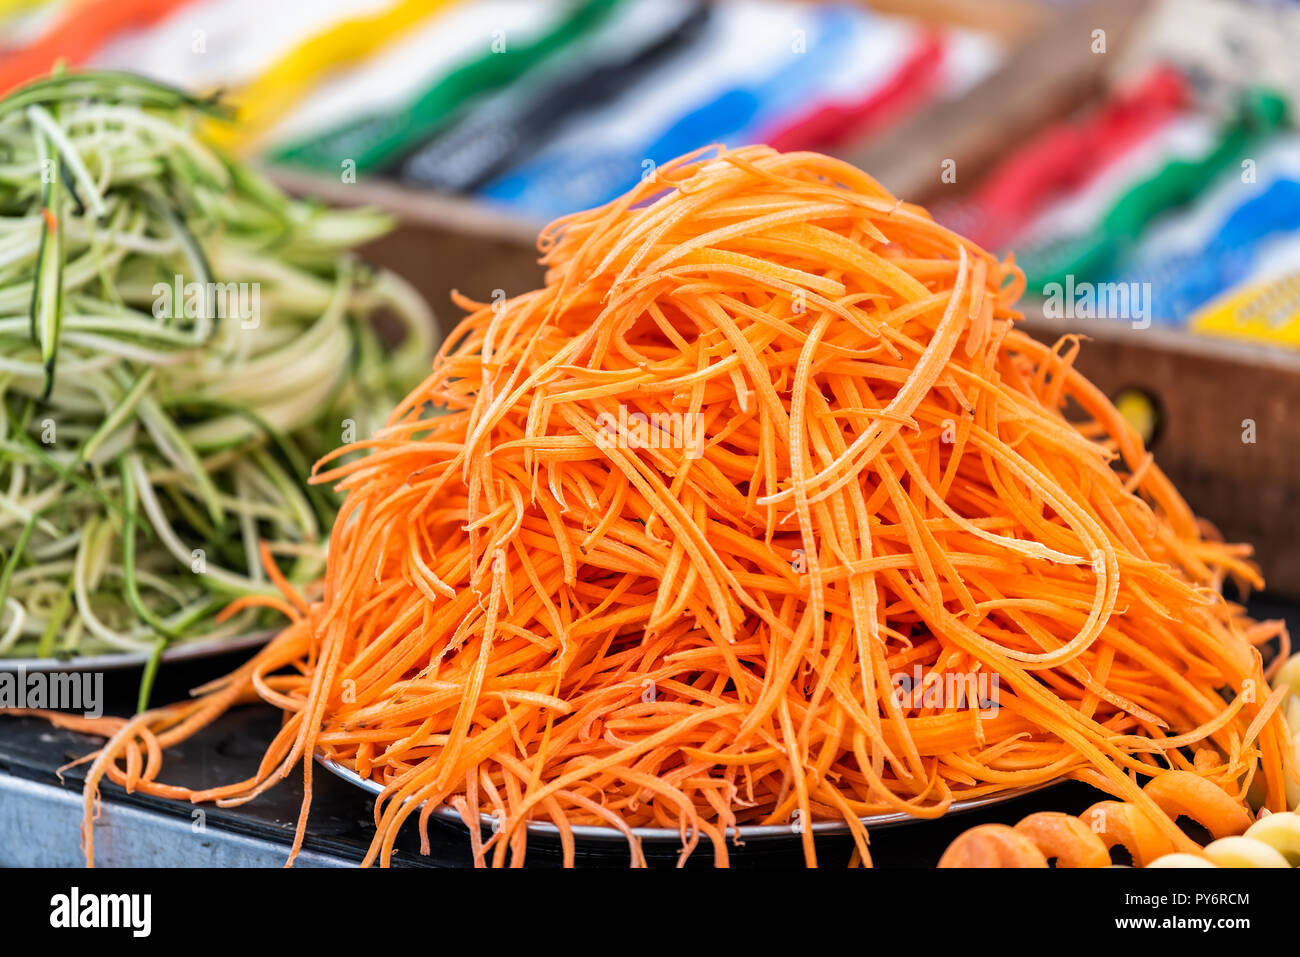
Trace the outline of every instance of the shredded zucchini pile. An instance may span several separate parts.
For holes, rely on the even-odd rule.
[[[364,436],[428,369],[433,321],[420,297],[393,275],[364,268],[349,250],[390,227],[384,216],[368,211],[334,211],[288,198],[252,171],[208,147],[194,132],[217,105],[128,74],[90,73],[54,75],[0,100],[0,436],[0,655],[49,657],[111,652],[150,652],[153,664],[169,644],[246,633],[260,625],[253,609],[218,623],[214,616],[235,595],[272,592],[258,557],[258,541],[266,540],[293,582],[308,583],[323,569],[323,547],[336,507],[332,493],[304,482],[312,461],[345,441]],[[381,344],[371,321],[380,309],[403,326],[399,346]]]

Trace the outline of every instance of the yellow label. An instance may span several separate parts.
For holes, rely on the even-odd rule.
[[[1237,288],[1206,305],[1192,317],[1188,327],[1198,333],[1227,337],[1259,343],[1300,347],[1300,270],[1267,281],[1254,283]]]

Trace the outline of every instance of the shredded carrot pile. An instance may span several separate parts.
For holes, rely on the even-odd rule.
[[[1014,327],[1022,274],[894,197],[863,172],[825,156],[753,148],[684,156],[606,207],[560,219],[543,232],[544,288],[470,309],[422,383],[377,433],[318,465],[316,478],[347,493],[331,539],[323,599],[310,604],[290,591],[279,605],[293,622],[249,664],[186,702],[140,715],[115,732],[86,777],[87,812],[103,776],[134,789],[198,801],[249,801],[300,766],[307,786],[294,854],[305,830],[316,752],[383,784],[368,862],[387,863],[402,822],[450,806],[465,819],[480,863],[522,863],[529,822],[553,822],[573,863],[572,825],[615,827],[627,834],[634,864],[644,860],[633,826],[679,829],[684,857],[703,842],[724,865],[735,825],[792,823],[810,865],[817,861],[810,821],[843,820],[869,862],[865,816],[896,811],[936,818],[957,801],[1065,778],[1083,779],[1136,808],[1175,849],[1194,847],[1143,783],[1190,771],[1242,805],[1252,784],[1277,811],[1295,763],[1278,697],[1269,693],[1259,646],[1283,633],[1280,623],[1254,623],[1218,593],[1227,578],[1259,586],[1247,548],[1222,544],[1194,516],[1105,396],[1072,368],[1076,339],[1045,347]],[[287,715],[255,778],[203,793],[158,783],[162,749],[191,735],[235,703],[262,698]],[[917,674],[924,688],[982,687],[980,695],[904,694],[898,676]]]

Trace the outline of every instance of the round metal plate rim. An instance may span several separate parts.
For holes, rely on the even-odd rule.
[[[1052,781],[952,803],[946,814],[970,811],[1011,800],[1038,791],[1058,782]],[[775,825],[743,825],[733,830],[739,840],[797,839],[801,833],[795,824]],[[315,757],[317,763],[345,781],[374,795],[382,793],[384,786],[319,753]],[[611,827],[575,825],[570,828],[575,838],[597,841],[625,842],[627,838],[622,831]],[[860,818],[862,824],[872,829],[919,822],[925,820],[901,811]],[[633,827],[630,832],[643,841],[680,843],[681,835],[678,830],[667,828]],[[811,824],[811,832],[816,835],[850,834],[849,825],[842,821],[818,821]],[[529,822],[527,832],[540,836],[558,837],[560,832],[554,824],[543,822]],[[462,816],[452,808],[443,806],[433,810],[433,816],[464,826]],[[494,824],[490,816],[482,815],[484,826],[489,828]]]
[[[145,666],[150,655],[145,652],[118,652],[64,659],[50,658],[0,659],[0,672],[57,672],[121,670]],[[163,663],[195,660],[231,652],[246,650],[265,644],[277,633],[269,629],[230,638],[212,640],[200,639],[165,650],[160,658]]]

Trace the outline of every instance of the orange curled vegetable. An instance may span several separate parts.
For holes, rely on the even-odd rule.
[[[958,837],[945,852],[937,866],[943,868],[1047,868],[1047,858],[1032,839],[1012,828],[998,824],[985,824],[970,829]]]
[[[1047,860],[1055,860],[1057,867],[1105,867],[1111,865],[1111,848],[1122,846],[1129,854],[1135,866],[1146,867],[1167,854],[1178,856],[1201,851],[1185,837],[1174,841],[1161,826],[1163,814],[1169,821],[1187,817],[1203,827],[1216,840],[1245,833],[1254,820],[1239,800],[1231,796],[1207,778],[1186,770],[1171,770],[1150,779],[1143,791],[1160,810],[1154,815],[1135,804],[1115,801],[1099,801],[1077,817],[1057,812],[1039,812],[1025,817],[1013,829]],[[984,824],[961,834],[949,848],[939,866],[1027,866],[1010,860],[981,863],[981,854],[971,850],[994,846]]]
[[[1281,628],[1257,625],[1216,592],[1228,575],[1258,585],[1247,551],[1211,540],[1107,398],[1072,368],[1076,340],[1045,347],[1014,327],[1022,275],[846,164],[823,156],[752,147],[681,158],[606,207],[562,218],[543,232],[545,287],[499,303],[476,305],[446,341],[427,380],[396,408],[385,427],[318,466],[316,478],[345,492],[320,601],[293,600],[294,620],[250,663],[188,702],[147,712],[118,729],[86,779],[88,809],[102,777],[141,791],[232,802],[248,801],[298,768],[307,786],[294,854],[306,828],[316,751],[383,785],[368,862],[387,863],[400,825],[448,805],[470,822],[491,814],[498,827],[471,837],[477,860],[500,865],[524,860],[528,822],[554,822],[572,863],[574,824],[622,829],[639,864],[636,825],[678,828],[687,854],[703,843],[725,865],[733,826],[794,822],[810,865],[817,855],[808,821],[845,820],[868,861],[864,816],[898,810],[933,818],[958,801],[1073,776],[1097,785],[1137,812],[1098,833],[1173,850],[1195,848],[1141,781],[1192,773],[1239,803],[1255,778],[1276,810],[1295,763],[1283,715],[1253,694],[1266,685],[1258,645]],[[158,784],[156,754],[250,697],[272,702],[287,718],[254,778],[202,793]]]
[[[1014,830],[1027,838],[1049,859],[1055,858],[1058,867],[1079,868],[1105,867],[1111,863],[1109,849],[1099,836],[1091,831],[1080,819],[1060,812],[1039,812],[1028,816],[1015,825]]]

